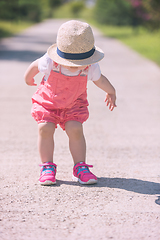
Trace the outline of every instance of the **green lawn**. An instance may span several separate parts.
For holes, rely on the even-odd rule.
[[[124,27],[108,26],[104,26],[91,22],[102,31],[104,35],[118,39],[131,48],[135,50],[147,58],[151,59],[159,65],[160,65],[160,30],[153,32],[151,32],[142,27],[135,29],[134,29],[130,27]]]
[[[22,21],[17,22],[5,21],[0,20],[0,38],[8,37],[18,33],[25,29],[26,28],[32,25],[34,23],[26,22],[20,22]]]

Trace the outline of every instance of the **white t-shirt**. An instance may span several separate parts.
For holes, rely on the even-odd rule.
[[[41,57],[38,62],[38,67],[39,71],[45,75],[44,79],[47,80],[49,76],[52,69],[59,71],[60,67],[60,65],[56,66],[55,69],[54,68],[53,60],[49,58],[48,54],[47,53]],[[89,66],[87,79],[92,81],[96,81],[100,78],[101,74],[101,71],[98,63],[95,63]],[[62,66],[61,65],[61,70],[62,74],[66,75],[67,76],[75,76],[79,75],[79,74],[81,70],[79,70],[73,73],[74,72],[71,72],[67,69]]]

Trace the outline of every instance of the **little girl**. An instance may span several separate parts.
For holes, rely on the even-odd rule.
[[[56,165],[53,161],[54,143],[53,136],[58,123],[64,131],[65,130],[69,138],[69,148],[74,161],[73,174],[73,180],[78,181],[82,184],[93,184],[97,182],[97,178],[89,169],[93,165],[88,165],[85,163],[86,157],[86,145],[84,136],[82,123],[87,120],[89,116],[86,86],[88,80],[92,80],[95,85],[106,92],[106,97],[105,101],[111,112],[115,106],[116,97],[115,90],[106,77],[101,74],[100,68],[98,62],[105,56],[102,50],[94,45],[94,38],[91,27],[86,23],[80,21],[72,20],[61,25],[58,31],[57,38],[57,43],[49,47],[47,53],[39,59],[31,63],[25,74],[25,80],[28,85],[35,86],[34,76],[41,71],[44,75],[43,80],[32,98],[32,116],[38,122],[39,135],[38,140],[39,152],[42,163],[41,165],[41,172],[39,181],[41,185],[50,185],[56,183]]]

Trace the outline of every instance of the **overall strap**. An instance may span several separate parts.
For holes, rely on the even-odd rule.
[[[78,74],[79,77],[84,70],[84,72],[89,69],[89,66],[88,66],[84,69],[79,71],[81,72]],[[87,74],[86,73],[86,75],[87,75]]]
[[[59,72],[61,75],[61,65],[59,65]]]
[[[53,69],[51,69],[55,72],[57,72],[61,73],[61,65],[60,65],[57,63],[53,61]]]
[[[81,69],[78,75],[79,77],[81,75],[82,71]]]

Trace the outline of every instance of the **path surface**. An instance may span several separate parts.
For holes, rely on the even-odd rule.
[[[90,106],[90,118],[84,125],[87,144],[87,162],[94,165],[93,171],[99,178],[98,184],[91,186],[82,186],[71,181],[73,163],[68,148],[68,140],[65,133],[58,127],[55,138],[56,144],[54,161],[58,166],[57,185],[52,187],[43,187],[38,184],[40,162],[37,150],[37,125],[30,115],[31,97],[37,87],[28,87],[23,81],[23,74],[30,62],[41,56],[51,44],[55,42],[57,30],[64,20],[48,20],[28,29],[20,35],[0,41],[0,164],[0,240],[83,240],[104,240],[108,239],[121,240],[160,240],[160,234],[160,68],[150,61],[145,59],[116,40],[104,37],[95,29],[96,45],[100,46],[105,52],[105,58],[100,64],[102,72],[108,77],[117,90],[117,107],[112,113],[107,109],[104,103],[105,94],[92,83],[88,83],[88,91]],[[36,81],[40,82],[41,76],[37,76]]]

